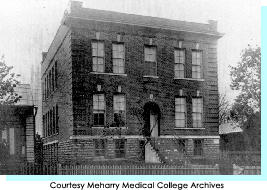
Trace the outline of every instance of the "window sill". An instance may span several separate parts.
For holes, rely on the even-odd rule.
[[[182,128],[176,127],[173,129],[180,129],[185,130],[189,129],[194,130],[204,130],[206,128]]]
[[[120,129],[118,128],[122,129],[126,129],[126,126],[122,127],[113,127],[99,126],[92,126],[92,128],[97,128],[104,129],[102,128],[107,129]]]
[[[204,157],[204,155],[195,155],[191,158],[194,159],[203,159]]]
[[[184,80],[195,81],[199,81],[204,82],[205,80],[204,79],[200,79],[188,78],[174,78],[174,80]]]
[[[160,77],[156,76],[145,75],[142,77],[149,78],[153,78],[158,79]]]
[[[92,160],[95,161],[123,161],[128,159],[124,157],[125,158],[106,158],[96,157]]]
[[[90,72],[90,74],[104,75],[108,75],[117,76],[123,76],[127,77],[127,74],[113,73],[108,73],[94,72]]]

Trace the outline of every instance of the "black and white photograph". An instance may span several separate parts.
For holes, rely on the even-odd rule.
[[[0,7],[0,175],[261,175],[261,4],[260,0],[104,0],[1,0]]]

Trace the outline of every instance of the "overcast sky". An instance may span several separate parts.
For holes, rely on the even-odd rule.
[[[218,32],[225,33],[225,36],[219,40],[218,49],[219,79],[219,86],[220,90],[229,89],[230,80],[228,65],[235,65],[239,59],[241,51],[249,44],[260,45],[261,41],[261,23],[260,0],[82,0],[84,7],[135,14],[152,16],[178,20],[205,23],[209,20],[218,20]],[[70,0],[1,0],[0,13],[0,55],[4,53],[6,63],[15,67],[15,71],[23,75],[21,79],[23,83],[30,83],[30,66],[34,64],[40,64],[41,60],[41,52],[47,51],[54,37],[69,1]]]

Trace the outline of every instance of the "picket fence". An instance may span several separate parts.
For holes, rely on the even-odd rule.
[[[58,165],[58,174],[61,175],[219,175],[219,166],[217,165],[214,166],[210,165],[187,165],[183,166],[167,165],[73,165]]]
[[[233,175],[261,175],[261,166],[241,166],[233,165]]]
[[[57,175],[58,173],[58,164],[49,164],[37,165],[33,163],[28,163],[26,164],[22,164],[19,169],[19,174],[22,175]]]
[[[186,165],[182,166],[172,165],[152,164],[140,165],[68,165],[52,164],[36,165],[31,163],[31,164],[22,165],[17,172],[11,171],[3,171],[2,175],[6,174],[33,175],[220,175],[220,170],[219,165]],[[261,175],[261,166],[239,166],[234,164],[232,167],[232,175]]]

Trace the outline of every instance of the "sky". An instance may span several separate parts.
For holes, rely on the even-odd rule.
[[[232,102],[237,92],[230,91],[230,86],[229,65],[235,66],[240,59],[240,54],[245,47],[249,44],[261,46],[261,19],[260,0],[164,0],[79,0],[83,2],[83,7],[134,14],[158,17],[192,22],[207,23],[208,20],[218,20],[218,31],[226,34],[218,41],[218,60],[219,92],[228,91],[228,99]],[[0,56],[5,55],[5,62],[9,65],[14,66],[14,72],[21,74],[21,83],[30,83],[30,71],[31,65],[40,64],[42,58],[41,53],[47,51],[54,37],[59,26],[65,10],[68,4],[69,0],[1,0],[0,13]]]

